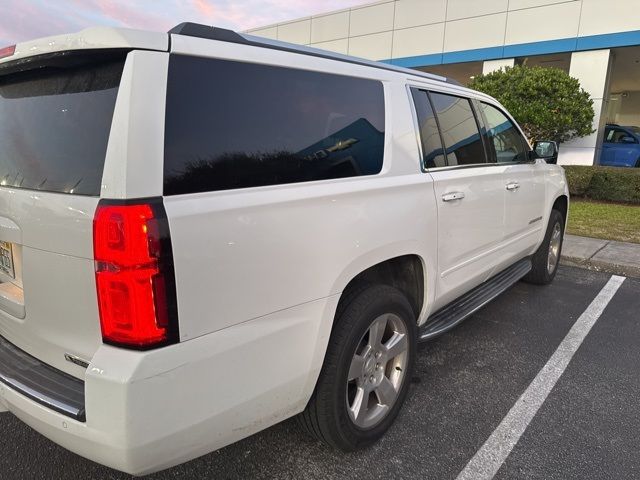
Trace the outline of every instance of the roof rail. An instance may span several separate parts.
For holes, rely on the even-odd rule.
[[[450,78],[384,63],[359,58],[305,46],[239,33],[231,30],[189,22],[184,22],[171,29],[168,33],[234,43],[302,54],[316,57],[329,59],[386,70],[412,75],[460,86],[459,82]]]

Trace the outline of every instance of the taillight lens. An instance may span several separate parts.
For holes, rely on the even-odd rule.
[[[161,200],[137,203],[102,200],[97,208],[94,220],[94,250],[97,293],[103,341],[115,345],[143,349],[159,347],[177,341],[177,319],[173,265],[168,225]]]
[[[11,45],[11,46],[0,48],[0,59],[12,56],[15,53],[16,45]]]

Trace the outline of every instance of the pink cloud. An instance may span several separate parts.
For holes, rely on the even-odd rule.
[[[46,36],[77,31],[90,26],[103,25],[165,31],[185,20],[240,30],[247,29],[366,3],[367,0],[191,0],[55,0],[4,0],[0,22],[0,45]]]
[[[205,0],[194,0],[194,5],[197,11],[203,15],[208,18],[214,16],[214,9],[213,5]]]
[[[130,4],[111,0],[90,0],[86,3],[93,3],[98,10],[106,17],[118,22],[124,26],[133,26],[140,25],[150,29],[157,29],[166,25],[167,19],[150,9],[139,9]]]

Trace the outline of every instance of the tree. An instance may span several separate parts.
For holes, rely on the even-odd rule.
[[[553,68],[516,66],[484,75],[476,76],[469,85],[469,87],[495,97],[514,117],[531,141],[540,140],[553,140],[559,142],[565,142],[573,138],[586,136],[593,133],[592,123],[594,117],[593,102],[587,92],[581,88],[579,81],[561,69]]]

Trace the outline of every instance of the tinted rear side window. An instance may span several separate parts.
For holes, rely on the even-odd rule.
[[[430,95],[436,112],[447,154],[448,165],[465,165],[485,163],[486,159],[483,143],[478,129],[478,125],[469,99],[440,93],[431,92]]]
[[[382,84],[377,81],[278,67],[222,60],[173,55],[170,59],[166,116],[164,182],[164,194],[168,195],[241,188],[377,174],[382,169],[384,142],[384,101]]]
[[[0,77],[0,184],[12,187],[84,195],[99,195],[106,152],[117,93],[124,63],[123,59],[97,65],[48,68]]]

